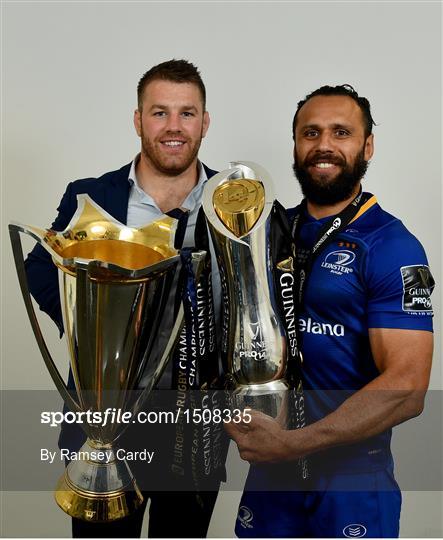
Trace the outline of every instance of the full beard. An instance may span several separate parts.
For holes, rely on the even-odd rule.
[[[200,138],[194,142],[188,139],[185,144],[189,147],[188,151],[184,155],[175,157],[171,156],[164,156],[155,144],[159,145],[162,143],[154,143],[143,135],[143,131],[141,135],[142,148],[142,152],[145,158],[150,162],[152,166],[157,172],[166,176],[173,177],[179,176],[188,169],[196,158],[200,147],[202,138]]]
[[[366,173],[368,166],[368,162],[364,158],[364,150],[362,149],[357,155],[352,167],[345,163],[342,167],[342,171],[335,178],[322,181],[322,179],[314,179],[309,172],[306,163],[300,165],[296,158],[293,165],[293,171],[299,182],[303,195],[312,203],[322,206],[330,205],[338,203],[348,199],[354,194],[359,183]]]

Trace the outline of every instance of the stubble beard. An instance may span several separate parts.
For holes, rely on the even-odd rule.
[[[202,139],[202,131],[200,137],[192,143],[192,139],[186,138],[186,142],[185,144],[189,146],[187,153],[183,156],[171,157],[164,157],[159,146],[161,142],[154,142],[144,135],[143,128],[141,131],[141,142],[142,146],[141,150],[144,157],[158,173],[171,177],[175,177],[180,175],[187,170],[196,158],[197,158]]]
[[[299,182],[302,192],[306,199],[313,203],[321,206],[325,206],[335,204],[347,200],[354,194],[359,183],[364,176],[367,170],[369,162],[364,159],[364,147],[355,158],[352,166],[343,160],[340,161],[341,171],[335,178],[322,181],[321,177],[315,180],[308,171],[309,162],[300,164],[296,157],[293,164],[293,170],[295,175]],[[321,156],[326,158],[326,155]]]

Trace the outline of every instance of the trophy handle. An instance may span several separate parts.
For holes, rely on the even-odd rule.
[[[144,401],[148,396],[153,387],[157,384],[168,362],[168,359],[174,349],[177,342],[180,336],[183,325],[184,317],[184,311],[183,302],[182,302],[178,311],[176,320],[172,329],[170,337],[153,376],[150,384],[144,388],[134,405],[134,411],[138,411]],[[197,282],[203,268],[205,259],[207,252],[203,250],[192,253],[193,270]]]
[[[62,377],[59,372],[52,358],[45,341],[37,319],[28,286],[24,262],[23,250],[20,236],[20,232],[25,233],[40,242],[40,239],[22,226],[13,224],[9,224],[9,230],[15,264],[22,294],[29,319],[37,342],[47,368],[55,385],[66,404],[72,411],[79,412],[82,410],[79,405],[73,398],[69,392]]]

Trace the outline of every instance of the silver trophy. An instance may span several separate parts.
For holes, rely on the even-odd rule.
[[[27,312],[46,366],[61,396],[72,411],[80,413],[103,413],[107,410],[118,410],[122,414],[129,412],[134,416],[162,374],[181,327],[183,312],[181,308],[175,321],[168,302],[180,256],[173,246],[177,220],[165,216],[139,229],[129,228],[114,219],[85,195],[79,195],[77,211],[64,232],[58,232],[16,224],[9,226],[16,267]],[[79,452],[105,456],[70,462],[58,484],[55,496],[60,507],[71,516],[91,522],[105,522],[125,517],[141,505],[143,497],[125,460],[117,458],[114,446],[128,424],[118,423],[97,424],[81,423],[88,438]],[[60,294],[65,331],[76,390],[76,397],[69,392],[49,352],[37,320],[27,284],[20,233],[28,234],[48,251],[59,270]],[[194,255],[195,270],[206,254],[200,251]]]
[[[251,162],[232,162],[230,168],[212,177],[204,187],[203,206],[213,241],[221,275],[224,311],[222,349],[230,387],[233,391],[232,406],[242,408],[249,407],[263,412],[279,420],[283,425],[287,424],[287,403],[289,395],[289,385],[286,379],[288,355],[288,345],[284,329],[278,314],[272,264],[269,246],[269,237],[271,213],[274,202],[274,189],[268,173],[260,166]],[[289,272],[293,271],[292,258],[278,262],[283,268],[286,264]]]

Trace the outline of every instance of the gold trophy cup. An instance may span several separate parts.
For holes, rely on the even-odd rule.
[[[115,220],[86,195],[78,195],[78,209],[63,233],[15,224],[9,226],[16,268],[28,315],[46,366],[59,392],[70,409],[79,413],[93,412],[104,413],[107,409],[136,414],[163,371],[180,329],[183,316],[181,307],[175,320],[167,304],[180,258],[173,246],[177,220],[165,216],[139,229],[129,228]],[[141,504],[143,498],[126,461],[117,458],[114,446],[128,424],[116,423],[101,424],[81,423],[88,438],[79,452],[108,457],[71,461],[58,484],[55,497],[60,507],[71,516],[91,522],[107,522],[127,516]],[[48,350],[35,314],[27,282],[20,233],[29,235],[48,251],[59,270],[60,295],[65,333],[77,395],[72,395],[66,386]],[[204,257],[204,251],[194,254],[195,269]]]

